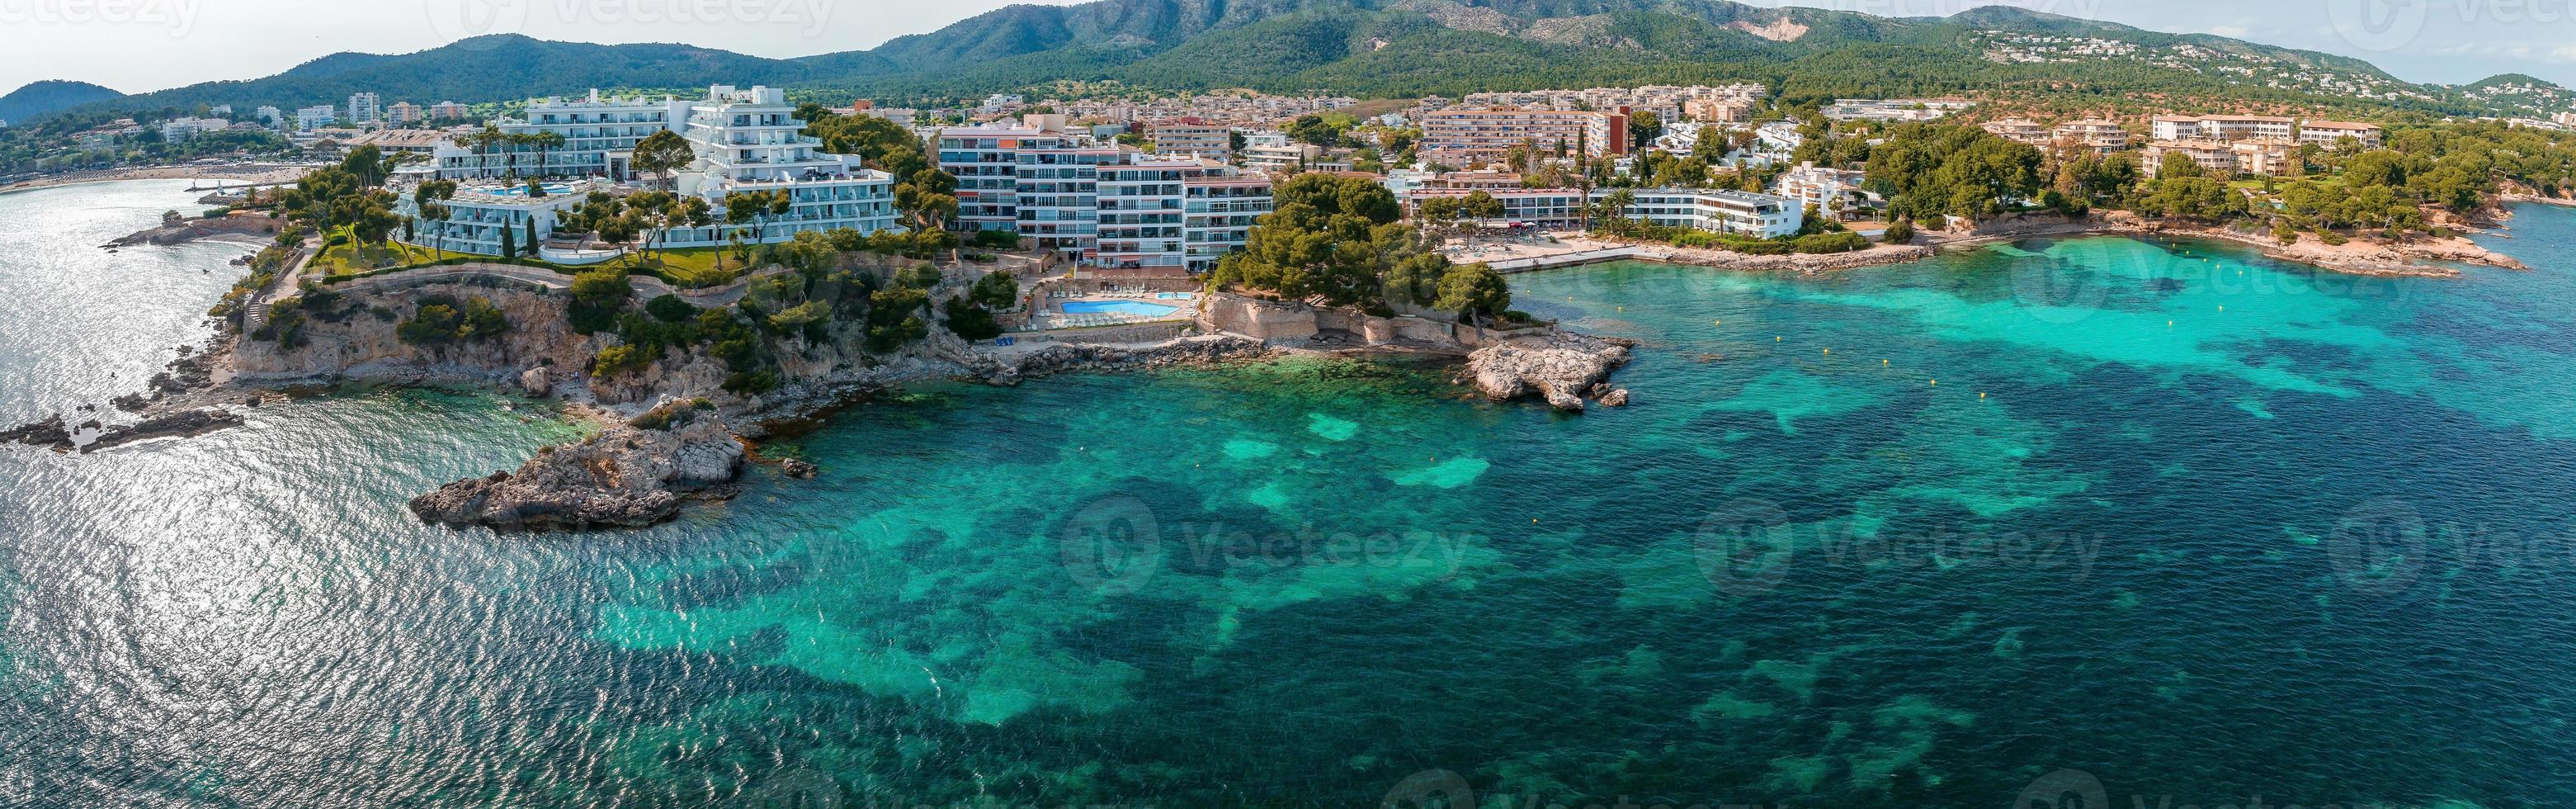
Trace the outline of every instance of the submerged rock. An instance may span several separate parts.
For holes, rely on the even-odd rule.
[[[131,425],[106,426],[96,440],[78,447],[84,453],[149,439],[167,437],[191,437],[243,424],[245,420],[238,415],[216,407],[182,411],[146,419]],[[93,421],[85,427],[97,424]]]
[[[411,510],[425,521],[460,527],[482,526],[505,530],[572,530],[653,525],[673,517],[689,496],[722,498],[731,494],[729,483],[738,476],[745,454],[741,445],[712,412],[684,404],[663,406],[629,424],[617,426],[578,443],[547,448],[515,470],[454,482],[409,501]]]
[[[781,472],[789,477],[799,479],[810,479],[815,478],[819,471],[818,467],[811,463],[797,459],[790,458],[782,460],[780,466]]]
[[[1503,401],[1537,394],[1562,411],[1584,410],[1583,393],[1603,383],[1614,369],[1630,361],[1629,341],[1565,334],[1539,339],[1509,341],[1481,348],[1469,354],[1464,371],[1465,378],[1490,400]]]

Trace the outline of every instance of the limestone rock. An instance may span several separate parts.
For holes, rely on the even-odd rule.
[[[1505,342],[1478,349],[1468,356],[1464,375],[1487,399],[1502,401],[1537,395],[1562,411],[1583,411],[1582,393],[1605,380],[1613,370],[1631,360],[1628,341],[1567,334]]]
[[[534,367],[526,370],[519,377],[519,384],[528,395],[535,397],[546,397],[551,391],[551,377],[546,367]]]
[[[744,458],[744,451],[718,416],[683,404],[660,407],[634,424],[617,426],[585,441],[547,449],[514,471],[458,481],[413,499],[409,507],[425,521],[455,526],[484,526],[505,530],[572,530],[653,525],[674,516],[689,496],[727,496]]]
[[[1601,405],[1609,407],[1623,407],[1629,403],[1629,391],[1620,387],[1600,396],[1597,400]]]
[[[796,479],[812,479],[818,474],[819,470],[814,464],[796,459],[790,458],[782,460],[780,467],[783,474]]]

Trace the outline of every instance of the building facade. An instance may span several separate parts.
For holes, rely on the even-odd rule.
[[[595,89],[585,98],[566,99],[558,97],[529,99],[523,117],[497,119],[490,125],[505,137],[495,143],[449,143],[433,155],[439,177],[447,179],[495,179],[505,177],[602,177],[625,180],[632,176],[631,157],[635,144],[659,131],[682,131],[693,103],[668,96],[604,96]],[[551,137],[561,142],[539,142],[535,139]]]
[[[1510,108],[1452,108],[1426,113],[1418,152],[1423,159],[1455,165],[1498,159],[1513,147],[1533,143],[1540,152],[1576,154],[1587,157],[1625,154],[1628,150],[1628,119],[1625,109],[1612,112]]]
[[[1626,189],[1633,198],[1621,215],[1659,225],[1691,228],[1758,238],[1773,238],[1796,235],[1803,224],[1802,204],[1792,198],[1739,191],[1686,188],[1654,188],[1646,189]],[[1595,189],[1591,198],[1598,203],[1620,189]]]

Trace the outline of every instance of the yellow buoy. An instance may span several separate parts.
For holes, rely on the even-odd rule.
[[[2169,319],[2168,324],[2169,328],[2175,326],[2175,321]]]
[[[1822,351],[1823,354],[1828,355],[1830,354],[1830,348],[1824,348]]]
[[[1980,399],[1985,400],[1988,395],[1986,392],[1980,392]]]
[[[1884,367],[1888,366],[1890,361],[1886,359],[1882,359],[1882,366]]]
[[[2224,305],[2218,305],[2217,310],[2223,312],[2225,309]]]
[[[1783,337],[1779,336],[1775,336],[1775,343],[1782,341]]]
[[[1930,385],[1937,386],[1937,379],[1930,380]]]

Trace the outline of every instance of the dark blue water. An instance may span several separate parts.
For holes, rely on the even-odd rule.
[[[1487,806],[1614,801],[1805,806],[1998,806],[2078,795],[2089,805],[2563,805],[2576,801],[2572,593],[2576,343],[2576,213],[2528,209],[2499,246],[2540,269],[2435,281],[2325,277],[2222,246],[2095,239],[2037,242],[1819,280],[1628,264],[1516,276],[1523,309],[1645,342],[1621,379],[1638,404],[1579,416],[1464,400],[1433,365],[1328,362],[1051,379],[1014,389],[938,385],[853,410],[781,450],[824,466],[810,483],[758,472],[732,504],[643,532],[507,538],[414,525],[399,501],[440,481],[508,465],[576,429],[538,405],[485,395],[359,390],[257,411],[251,428],[70,458],[19,448],[0,458],[0,804],[219,806],[1043,805],[1361,805],[1434,791]],[[76,320],[0,295],[0,370],[159,363],[185,317]],[[171,267],[157,275],[76,252],[0,260],[0,283],[118,290],[184,314],[227,282]],[[146,225],[170,191],[141,184],[43,192],[102,232]],[[122,391],[103,379],[6,397],[9,420]]]

